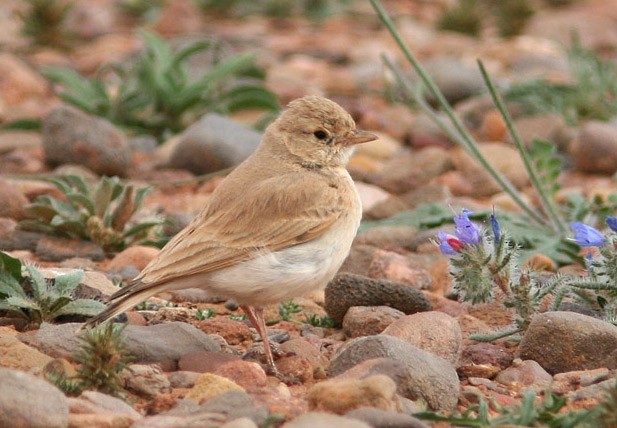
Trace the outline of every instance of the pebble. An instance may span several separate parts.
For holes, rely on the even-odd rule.
[[[204,373],[199,378],[194,385],[188,392],[185,398],[198,402],[200,404],[209,399],[218,395],[231,391],[238,391],[245,392],[245,389],[234,382],[224,377],[209,373]]]
[[[83,391],[79,397],[68,397],[68,403],[71,414],[104,414],[108,413],[128,415],[131,419],[136,420],[140,419],[141,415],[128,404],[119,398],[104,394],[97,391]]]
[[[17,332],[11,328],[7,327],[0,327],[0,367],[19,370],[28,371],[35,368],[42,368],[54,359],[34,348],[23,343],[16,338]]]
[[[120,288],[115,285],[102,273],[97,271],[85,270],[83,278],[80,284],[75,290],[74,295],[80,298],[102,300],[106,300]],[[44,278],[49,279],[54,279],[59,275],[63,275],[73,271],[75,269],[55,267],[50,268],[43,268],[39,269]]]
[[[125,386],[125,388],[137,394],[148,398],[152,398],[164,393],[170,392],[171,389],[169,380],[158,365],[129,364],[123,371],[120,376]]]
[[[503,370],[495,377],[495,381],[508,387],[513,390],[530,390],[539,393],[549,388],[553,380],[552,376],[548,373],[536,362],[532,360],[524,360],[526,361],[515,360],[515,364]]]
[[[336,351],[331,360],[328,373],[333,376],[340,374],[365,360],[382,357],[386,357],[404,364],[409,374],[406,385],[399,385],[404,391],[403,396],[413,400],[422,399],[432,409],[448,410],[453,408],[458,400],[459,380],[455,370],[447,361],[437,356],[397,338],[383,334],[358,338],[348,341]]]
[[[369,228],[361,228],[354,241],[354,245],[369,245],[377,247],[381,247],[385,246],[392,247],[397,247],[412,250],[416,248],[416,243],[418,232],[416,228],[404,225],[386,225],[382,226],[372,226]]]
[[[244,417],[243,418],[239,418],[232,421],[226,423],[221,426],[220,428],[258,428],[258,426],[251,419]]]
[[[406,315],[402,311],[386,306],[375,306],[371,307],[363,306],[356,306],[348,309],[343,319],[342,326],[347,337],[358,337],[379,334],[396,320]]]
[[[336,415],[324,412],[308,412],[298,417],[287,423],[283,424],[281,428],[305,428],[326,427],[349,428],[371,428],[371,426],[366,423],[359,420]]]
[[[431,306],[424,294],[409,285],[385,280],[378,280],[354,274],[343,273],[337,275],[327,286],[325,290],[325,309],[329,316],[337,323],[341,323],[349,308],[356,306],[389,306],[408,314],[430,310]]]
[[[573,159],[575,167],[580,171],[595,174],[613,174],[617,169],[617,125],[596,121],[588,121],[582,126],[577,138],[571,143],[569,152]]]
[[[192,388],[195,384],[198,379],[201,375],[201,373],[192,371],[182,370],[171,372],[166,374],[172,388]],[[215,354],[220,354],[218,353],[212,353]]]
[[[424,61],[424,66],[430,76],[448,101],[453,104],[466,98],[481,92],[484,88],[484,82],[478,67],[472,67],[463,63],[457,58],[450,56],[440,56]]]
[[[169,323],[146,326],[128,325],[124,330],[125,342],[129,353],[134,356],[136,363],[159,363],[163,370],[176,370],[179,358],[191,352],[210,351],[220,351],[220,345],[201,331],[189,324],[178,322]],[[36,330],[20,334],[16,337],[24,343],[52,357],[71,358],[79,348],[80,344],[76,334],[81,325],[76,323],[55,324],[47,324]]]
[[[168,165],[172,168],[185,169],[197,174],[204,174],[237,165],[253,153],[262,138],[260,133],[240,123],[226,117],[210,112],[184,131],[179,137],[179,141],[172,153]]]
[[[160,415],[143,418],[131,425],[131,428],[218,428],[227,421],[225,415],[217,413],[195,413],[197,414],[181,415]]]
[[[394,252],[379,249],[373,253],[373,257],[369,266],[368,272],[368,276],[375,279],[383,279],[409,285],[417,289],[426,289],[430,288],[431,282],[431,276],[428,270],[410,258]]]
[[[347,417],[360,420],[367,423],[374,428],[429,428],[429,426],[420,420],[410,415],[380,409],[372,407],[366,407],[353,410],[344,415]]]
[[[355,379],[341,379],[337,378],[324,381],[316,384],[309,389],[307,394],[309,409],[315,411],[323,411],[342,415],[352,410],[364,407],[372,407],[388,411],[397,411],[400,407],[396,393],[396,383],[386,375],[372,375],[361,380]]]
[[[554,311],[536,315],[530,324],[521,341],[517,354],[518,358],[535,360],[549,373],[553,374],[578,370],[594,369],[605,367],[612,369],[617,368],[616,352],[617,346],[617,327],[604,321],[585,315],[572,312]]]
[[[209,351],[203,351],[199,352],[193,352],[182,355],[178,363],[179,370],[202,373],[207,372],[214,372],[219,366],[231,361],[240,360],[240,357],[229,353]]]
[[[87,167],[98,174],[112,176],[125,176],[129,171],[131,164],[131,151],[127,139],[122,132],[106,120],[94,117],[67,105],[60,105],[52,110],[43,120],[43,145],[46,161],[52,166],[69,163],[76,163]]]
[[[261,426],[267,418],[269,413],[266,406],[256,404],[252,397],[244,391],[233,390],[216,395],[204,402],[199,408],[201,412],[218,413],[226,415],[229,420],[241,418],[247,418]]]
[[[42,260],[57,262],[76,257],[90,259],[94,261],[101,261],[105,258],[105,254],[102,248],[93,242],[82,240],[65,238],[53,236],[43,236],[37,243],[35,250],[36,255]]]
[[[216,334],[222,336],[229,345],[233,345],[248,344],[252,342],[252,336],[248,325],[244,322],[222,317],[216,317],[218,318],[206,319],[195,324],[197,328],[207,334]]]
[[[59,389],[47,382],[27,373],[8,369],[0,369],[0,385],[2,385],[2,392],[0,396],[0,426],[7,427],[52,428],[67,428],[69,423],[69,409],[68,400]]]
[[[386,200],[390,197],[390,194],[377,186],[358,181],[354,183],[354,184],[358,192],[362,206],[363,213],[365,213]]]
[[[581,387],[586,387],[606,380],[610,378],[610,371],[606,368],[598,368],[600,369],[576,371],[562,373],[558,373],[553,376],[553,382],[550,389],[557,394],[564,395],[572,392]]]
[[[219,365],[212,371],[213,374],[227,378],[244,388],[257,387],[265,386],[267,382],[267,376],[262,367],[258,364],[254,362],[239,360],[231,360]]]
[[[16,189],[16,187],[6,180],[0,177],[0,217],[11,218],[15,220],[24,220],[27,216],[25,208],[29,203],[29,200],[25,197],[23,193]]]
[[[477,145],[480,151],[494,168],[505,176],[515,187],[520,189],[528,184],[529,178],[520,155],[516,149],[505,144],[497,143],[482,143]],[[453,160],[457,170],[460,171],[465,181],[469,186],[470,192],[465,196],[471,196],[477,198],[490,196],[499,192],[501,188],[483,167],[473,159],[464,150],[457,148],[453,156]]]
[[[112,258],[107,265],[107,269],[110,271],[118,271],[128,266],[132,266],[136,268],[140,271],[144,269],[149,262],[161,251],[155,247],[136,245],[137,246],[132,246],[118,253]]]
[[[430,311],[405,316],[396,320],[383,331],[383,334],[399,338],[426,351],[430,352],[443,358],[455,367],[458,365],[459,359],[462,352],[463,337],[461,329],[456,319],[442,312]]]
[[[403,194],[415,189],[428,182],[432,179],[451,169],[453,165],[450,153],[443,148],[435,147],[429,147],[410,153],[404,153],[385,163],[381,171],[376,174],[372,177],[372,182],[387,191],[396,194]]]

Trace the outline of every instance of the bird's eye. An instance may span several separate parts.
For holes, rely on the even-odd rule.
[[[318,130],[314,132],[314,136],[318,139],[321,140],[325,140],[328,136],[328,135],[325,131],[321,130]]]

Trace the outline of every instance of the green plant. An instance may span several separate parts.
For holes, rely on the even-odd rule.
[[[301,15],[313,20],[320,20],[337,13],[344,11],[350,0],[301,0],[293,2],[285,0],[265,0],[254,2],[244,2],[237,0],[198,0],[198,3],[203,10],[207,12],[214,12],[232,16],[265,15],[277,18],[287,18],[294,15]]]
[[[495,14],[497,27],[501,35],[505,37],[511,37],[520,34],[525,27],[529,19],[534,13],[534,9],[529,0],[502,0],[495,3],[496,10]]]
[[[453,6],[445,10],[441,16],[437,24],[439,29],[457,32],[473,36],[478,36],[482,28],[482,16],[479,5],[477,0],[461,0]]]
[[[94,316],[101,312],[105,307],[103,303],[90,299],[81,299],[75,298],[74,293],[83,278],[83,271],[77,270],[63,275],[59,275],[53,280],[46,280],[37,268],[31,265],[25,267],[25,277],[21,272],[22,267],[16,268],[15,260],[4,253],[0,253],[4,262],[5,269],[0,269],[0,311],[27,320],[30,326],[37,326],[43,323],[50,323],[64,316]]]
[[[22,31],[25,35],[33,39],[36,44],[55,47],[67,47],[69,36],[64,27],[68,14],[73,7],[73,3],[69,1],[47,0],[26,0],[27,8],[25,12],[19,15],[23,24]]]
[[[51,371],[46,373],[45,374],[45,379],[57,387],[67,395],[70,396],[76,396],[80,395],[83,390],[79,380],[68,376],[64,373],[56,371]]]
[[[331,328],[337,327],[337,325],[333,319],[327,316],[319,316],[315,314],[305,314],[306,322],[311,325],[316,327]]]
[[[152,228],[161,224],[161,220],[136,222],[132,221],[151,188],[134,189],[133,185],[124,183],[117,177],[104,177],[94,186],[88,184],[82,177],[75,175],[66,175],[48,180],[62,192],[65,200],[61,200],[49,195],[39,196],[26,209],[30,218],[19,223],[22,229],[42,231],[46,233],[89,240],[99,245],[106,251],[116,251],[137,243],[146,238]]]
[[[523,394],[523,399],[521,403],[513,406],[507,407],[493,403],[499,414],[490,418],[488,402],[481,398],[479,405],[473,407],[461,414],[457,413],[449,416],[445,416],[432,412],[420,412],[413,415],[418,418],[429,421],[445,422],[455,426],[474,427],[484,428],[506,426],[564,428],[595,427],[598,419],[596,409],[575,411],[567,411],[567,399],[548,391],[540,400],[534,392],[528,391]]]
[[[215,316],[216,315],[215,311],[211,309],[207,309],[203,310],[202,309],[198,309],[195,314],[197,320],[203,320],[211,318]]]
[[[245,315],[247,314],[230,314],[229,317],[229,319],[239,321],[245,321],[249,318]]]
[[[216,112],[227,114],[244,109],[261,109],[271,112],[280,109],[276,96],[261,85],[264,75],[255,65],[254,56],[242,55],[221,59],[218,46],[209,42],[196,42],[175,51],[159,37],[149,32],[141,32],[140,36],[145,45],[136,62],[128,66],[108,65],[103,67],[95,78],[89,79],[69,69],[49,68],[43,74],[62,88],[59,95],[62,99],[88,113],[103,117],[135,134],[150,134],[161,140],[184,129],[206,112]],[[204,52],[210,53],[211,65],[206,72],[195,78],[191,77],[187,63],[194,55]],[[120,84],[114,85],[114,80]]]
[[[281,318],[286,321],[291,321],[291,315],[302,311],[301,307],[291,300],[290,301],[282,302],[279,306],[278,311]]]
[[[166,0],[121,0],[118,4],[119,8],[133,16],[140,18],[142,20],[148,21],[154,18],[160,11],[160,10],[165,4]]]
[[[74,357],[75,361],[81,364],[76,375],[83,390],[92,389],[111,394],[118,394],[122,389],[120,374],[132,359],[127,350],[122,333],[125,325],[108,322],[91,329],[87,329],[79,338],[81,345],[79,350]]]
[[[594,119],[604,121],[608,121],[617,117],[617,65],[612,62],[602,60],[592,52],[581,47],[580,43],[574,38],[572,46],[567,52],[567,57],[571,80],[567,82],[553,82],[544,79],[525,81],[512,85],[505,94],[505,100],[521,104],[528,113],[549,112],[556,113],[564,117],[569,124],[576,124],[587,119]]]

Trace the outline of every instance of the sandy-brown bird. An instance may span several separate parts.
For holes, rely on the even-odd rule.
[[[263,311],[265,305],[281,302],[324,287],[335,274],[347,256],[361,220],[361,205],[357,191],[345,167],[356,144],[376,140],[376,135],[357,129],[351,115],[334,102],[318,96],[306,96],[290,103],[285,111],[266,130],[258,149],[217,186],[208,203],[190,224],[173,238],[131,283],[114,294],[107,309],[86,324],[91,326],[113,317],[160,292],[196,287],[206,290],[214,296],[235,299],[263,339],[266,359],[271,372],[277,373],[267,335]]]

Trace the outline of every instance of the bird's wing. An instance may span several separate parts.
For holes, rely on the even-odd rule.
[[[248,188],[244,194],[228,194],[217,192],[204,210],[165,246],[155,260],[144,269],[133,286],[126,287],[111,297],[116,298],[185,276],[210,272],[247,260],[264,251],[274,251],[317,238],[340,218],[349,207],[347,200],[354,193],[342,191],[338,188],[349,184],[332,185],[332,182],[319,177],[308,177],[298,174],[290,174],[266,180]],[[278,193],[272,189],[281,189]]]

